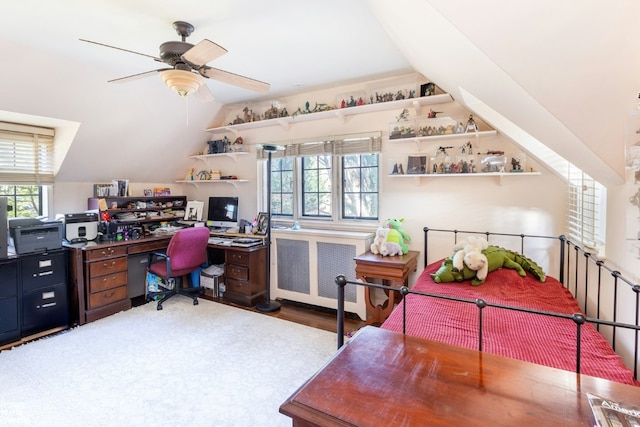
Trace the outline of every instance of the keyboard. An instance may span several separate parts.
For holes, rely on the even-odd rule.
[[[209,244],[226,245],[230,245],[232,243],[233,239],[229,238],[215,237],[211,237],[207,240]]]

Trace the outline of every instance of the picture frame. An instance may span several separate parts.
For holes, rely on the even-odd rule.
[[[202,221],[202,218],[204,202],[202,201],[188,201],[185,210],[184,220],[189,221]]]
[[[153,195],[153,190],[151,189],[144,189],[143,192],[144,196],[147,197],[152,197]]]
[[[268,224],[268,214],[265,212],[259,212],[257,218],[257,229],[255,233],[256,234],[261,235],[265,235],[267,234]]]
[[[421,175],[427,173],[427,156],[419,155],[409,155],[407,162],[407,169],[406,174],[416,174]]]

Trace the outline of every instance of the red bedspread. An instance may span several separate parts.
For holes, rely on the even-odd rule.
[[[485,307],[483,319],[483,351],[495,354],[557,368],[574,371],[576,366],[576,326],[572,320],[538,315],[491,307]],[[489,273],[487,281],[478,287],[471,286],[469,282],[437,284],[428,276],[442,265],[440,261],[427,267],[416,282],[412,290],[475,300],[481,298],[488,302],[551,312],[572,314],[580,311],[577,302],[557,280],[549,276],[543,284],[531,276],[521,277],[513,270],[503,269]],[[407,295],[407,334],[478,350],[478,310],[477,305],[417,295]],[[590,323],[582,326],[582,344],[581,373],[628,384],[640,385],[602,335]],[[402,332],[402,304],[399,304],[381,327],[385,329]]]

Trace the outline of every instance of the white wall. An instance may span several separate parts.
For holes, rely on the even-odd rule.
[[[313,121],[301,121],[286,127],[277,125],[245,130],[241,133],[247,150],[253,155],[236,158],[218,157],[206,161],[192,159],[193,168],[220,169],[223,174],[233,174],[250,182],[233,185],[220,183],[188,184],[164,183],[176,194],[184,194],[191,200],[207,200],[210,195],[238,195],[240,199],[240,214],[242,218],[252,219],[259,210],[261,192],[255,155],[256,143],[288,143],[292,140],[340,134],[381,131],[383,135],[381,159],[381,198],[380,223],[389,218],[405,218],[404,227],[412,238],[411,249],[422,251],[422,227],[427,226],[434,228],[455,228],[459,229],[557,235],[563,233],[566,186],[560,179],[532,159],[528,159],[527,167],[540,172],[540,176],[509,176],[502,179],[484,176],[466,177],[389,177],[389,162],[395,159],[405,160],[409,154],[433,155],[439,145],[462,145],[466,139],[417,145],[413,142],[398,142],[388,139],[389,124],[396,121],[401,109],[348,116],[345,121],[336,117]],[[92,183],[57,183],[54,194],[55,213],[75,212],[86,209],[86,199],[92,195]],[[329,90],[309,93],[278,101],[285,104],[290,114],[309,100],[312,108],[315,102],[335,104],[336,95],[362,86],[346,86]],[[498,135],[479,139],[470,138],[477,151],[502,150],[509,154],[520,150],[503,137]],[[438,115],[465,118],[469,114],[455,102],[433,106],[433,110],[443,112]],[[160,185],[156,184],[132,183],[132,195],[142,194],[142,189]],[[232,117],[244,106],[231,106],[227,117]],[[225,134],[211,134],[211,139],[220,139]],[[380,222],[365,224],[372,230]],[[184,157],[199,153],[185,152]],[[229,139],[235,139],[234,134],[228,133]],[[424,261],[421,254],[419,265]],[[219,125],[228,122],[226,118]]]

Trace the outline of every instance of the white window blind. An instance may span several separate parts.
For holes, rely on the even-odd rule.
[[[0,122],[0,183],[7,185],[39,185],[52,184],[54,180],[53,150],[54,146],[54,130],[52,129],[10,123]]]
[[[601,250],[604,242],[602,238],[604,222],[603,216],[604,193],[605,189],[596,181],[579,169],[569,163],[568,172],[568,176],[569,192],[567,214],[567,229],[568,238],[577,243],[587,248]]]
[[[381,151],[381,137],[379,133],[374,134],[346,135],[319,138],[315,140],[297,141],[290,141],[283,143],[274,143],[280,145],[285,150],[278,150],[272,154],[272,158],[283,157],[301,157],[328,154],[340,155],[374,153]],[[258,158],[267,158],[267,153],[260,149],[258,151]]]

